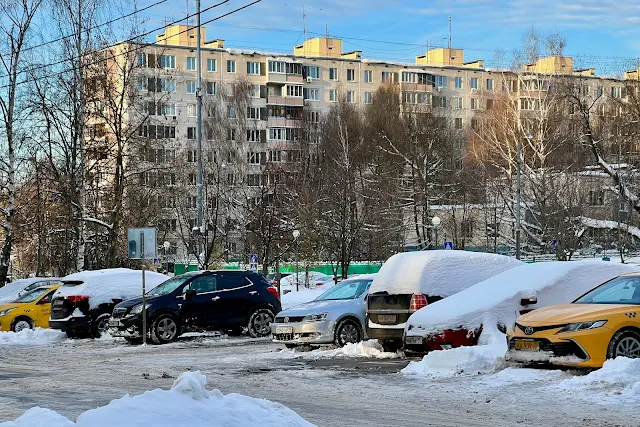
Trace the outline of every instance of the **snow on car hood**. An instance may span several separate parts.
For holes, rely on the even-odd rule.
[[[328,311],[339,310],[344,307],[350,307],[357,301],[353,299],[345,299],[343,300],[310,301],[312,302],[300,304],[278,313],[278,317],[291,316],[300,316],[312,314],[316,314]]]
[[[521,309],[525,309],[520,304],[520,299],[528,297],[537,297],[537,304],[526,308],[533,309],[556,304],[569,303],[596,286],[621,274],[637,271],[637,267],[598,260],[563,262],[546,262],[527,264],[509,270],[488,279],[456,294],[420,309],[409,318],[406,331],[408,335],[426,335],[448,329],[473,329],[480,326],[484,317],[488,314],[497,321],[509,326],[513,324]]]
[[[392,294],[411,294],[420,292],[427,295],[447,297],[467,288],[472,285],[507,270],[524,264],[515,258],[494,254],[480,253],[464,251],[440,250],[424,251],[401,253],[394,255],[385,262],[374,279],[368,293],[385,292]]]
[[[28,286],[32,284],[40,281],[49,280],[57,280],[59,279],[44,277],[34,277],[36,278],[20,279],[15,281],[7,284],[0,288],[0,303],[5,302],[10,302],[18,298],[20,293]]]
[[[112,299],[118,299],[125,300],[141,295],[142,291],[142,271],[122,268],[77,272],[60,279],[63,281],[81,281],[84,283],[73,286],[64,285],[57,290],[53,297],[65,297],[73,295],[84,295],[89,296],[90,308],[92,309],[104,303],[112,303]],[[147,292],[163,282],[169,279],[169,277],[159,273],[147,271],[145,274],[145,283]]]

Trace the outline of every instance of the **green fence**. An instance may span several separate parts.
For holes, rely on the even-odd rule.
[[[349,266],[348,274],[369,274],[378,272],[383,262],[370,262],[364,263],[360,262],[358,263],[354,263]],[[174,266],[174,271],[175,275],[179,275],[189,271],[198,271],[198,266],[193,264],[191,265],[175,263]],[[309,270],[323,273],[332,276],[333,272],[332,266],[329,264],[313,264],[309,266]],[[231,270],[241,270],[248,269],[250,265],[237,262],[235,263],[227,263],[221,268]],[[296,271],[296,264],[282,264],[279,270],[283,273],[292,273]],[[298,265],[299,271],[305,271],[305,265],[301,263]],[[337,275],[341,275],[341,268],[338,267]],[[276,270],[270,269],[270,273]]]

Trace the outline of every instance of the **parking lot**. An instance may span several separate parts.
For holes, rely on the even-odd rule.
[[[309,421],[320,426],[357,426],[364,425],[387,426],[509,426],[518,425],[557,426],[626,426],[639,425],[633,405],[625,401],[595,403],[591,397],[575,393],[558,394],[544,391],[547,384],[576,374],[567,372],[524,369],[514,377],[510,369],[491,375],[457,376],[437,379],[409,378],[399,372],[409,361],[402,357],[387,359],[335,356],[330,351],[294,352],[273,343],[268,339],[232,338],[208,335],[186,337],[170,345],[140,347],[112,339],[90,340],[65,340],[47,345],[4,345],[0,357],[0,422],[13,420],[33,406],[50,408],[72,419],[86,410],[103,405],[128,393],[137,394],[156,388],[169,389],[177,376],[186,371],[200,371],[207,376],[209,389],[217,388],[224,393],[236,393],[273,400],[288,406]]]

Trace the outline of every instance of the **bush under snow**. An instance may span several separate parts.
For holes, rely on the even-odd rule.
[[[4,427],[143,427],[233,427],[254,426],[277,427],[312,427],[313,425],[285,406],[265,399],[258,399],[236,394],[223,395],[219,390],[208,391],[205,387],[206,377],[198,372],[188,372],[182,374],[174,383],[170,391],[157,389],[135,396],[127,395],[120,399],[114,400],[106,406],[84,412],[78,417],[75,423],[53,411],[36,407],[29,410],[13,422],[0,423]]]
[[[60,279],[63,281],[81,281],[84,283],[74,286],[64,285],[55,292],[54,298],[59,296],[82,295],[89,296],[90,308],[94,308],[104,303],[112,303],[112,299],[119,299],[124,300],[136,297],[141,296],[142,292],[142,271],[123,268],[116,268],[112,269],[107,269],[91,271],[85,271],[72,274]],[[145,274],[145,286],[147,291],[151,290],[163,282],[169,279],[169,277],[160,273],[147,271]]]
[[[66,335],[63,331],[49,329],[35,328],[34,330],[26,329],[19,332],[0,332],[0,345],[48,345],[60,342],[67,339]]]

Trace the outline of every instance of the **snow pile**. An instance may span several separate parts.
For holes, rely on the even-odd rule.
[[[91,271],[85,271],[69,275],[60,280],[64,282],[71,281],[79,281],[84,282],[78,285],[65,284],[55,292],[54,298],[61,296],[82,295],[90,297],[90,308],[94,308],[104,303],[112,303],[112,299],[119,299],[124,300],[140,296],[142,292],[142,272],[138,270],[134,270],[123,268],[108,269]],[[145,274],[145,283],[147,292],[163,282],[169,279],[169,277],[159,273],[147,271]]]
[[[376,276],[368,293],[385,292],[392,294],[411,294],[420,292],[426,295],[448,297],[470,286],[502,272],[524,264],[514,258],[495,254],[445,250],[433,250],[402,253],[394,255],[385,262]]]
[[[47,345],[57,343],[67,339],[66,335],[63,331],[48,329],[37,328],[35,329],[26,329],[16,333],[14,332],[0,332],[0,345]]]
[[[504,356],[507,350],[505,335],[494,328],[485,328],[479,338],[479,345],[475,346],[453,348],[448,350],[433,351],[428,354],[419,362],[413,361],[401,371],[404,375],[431,378],[440,378],[465,375],[475,375],[496,372],[504,367]]]
[[[622,357],[618,358],[606,361],[601,369],[592,372],[583,376],[576,376],[565,380],[556,385],[550,386],[549,389],[559,391],[569,391],[573,393],[583,390],[586,391],[597,391],[612,395],[626,397],[640,397],[640,359],[633,359]]]
[[[424,336],[449,329],[462,329],[473,330],[481,326],[485,316],[489,314],[499,323],[510,326],[518,316],[520,310],[525,309],[520,304],[520,299],[528,297],[537,297],[537,304],[525,308],[532,309],[555,304],[568,303],[600,284],[621,274],[637,271],[637,267],[597,260],[564,262],[547,262],[522,265],[499,274],[449,297],[420,309],[410,317],[407,323],[407,335],[420,335]]]
[[[36,277],[34,278],[22,279],[9,283],[2,287],[0,287],[0,303],[11,302],[18,298],[21,292],[30,285],[37,282],[44,281],[53,280],[57,280],[54,278]]]
[[[276,354],[283,355],[287,355],[296,358],[308,359],[313,360],[318,359],[340,357],[353,357],[364,358],[387,359],[403,357],[401,353],[397,353],[385,352],[377,340],[369,340],[353,344],[348,342],[344,347],[327,350],[320,350],[306,351],[302,349],[283,350]]]
[[[40,408],[32,408],[15,421],[0,424],[5,427],[111,427],[115,426],[130,427],[209,427],[224,426],[309,427],[313,426],[289,408],[277,403],[262,399],[257,399],[237,394],[224,395],[218,390],[209,391],[205,389],[206,377],[198,372],[188,372],[182,374],[174,383],[170,391],[157,389],[134,397],[127,395],[102,407],[88,411],[80,415],[75,423],[52,411]]]

